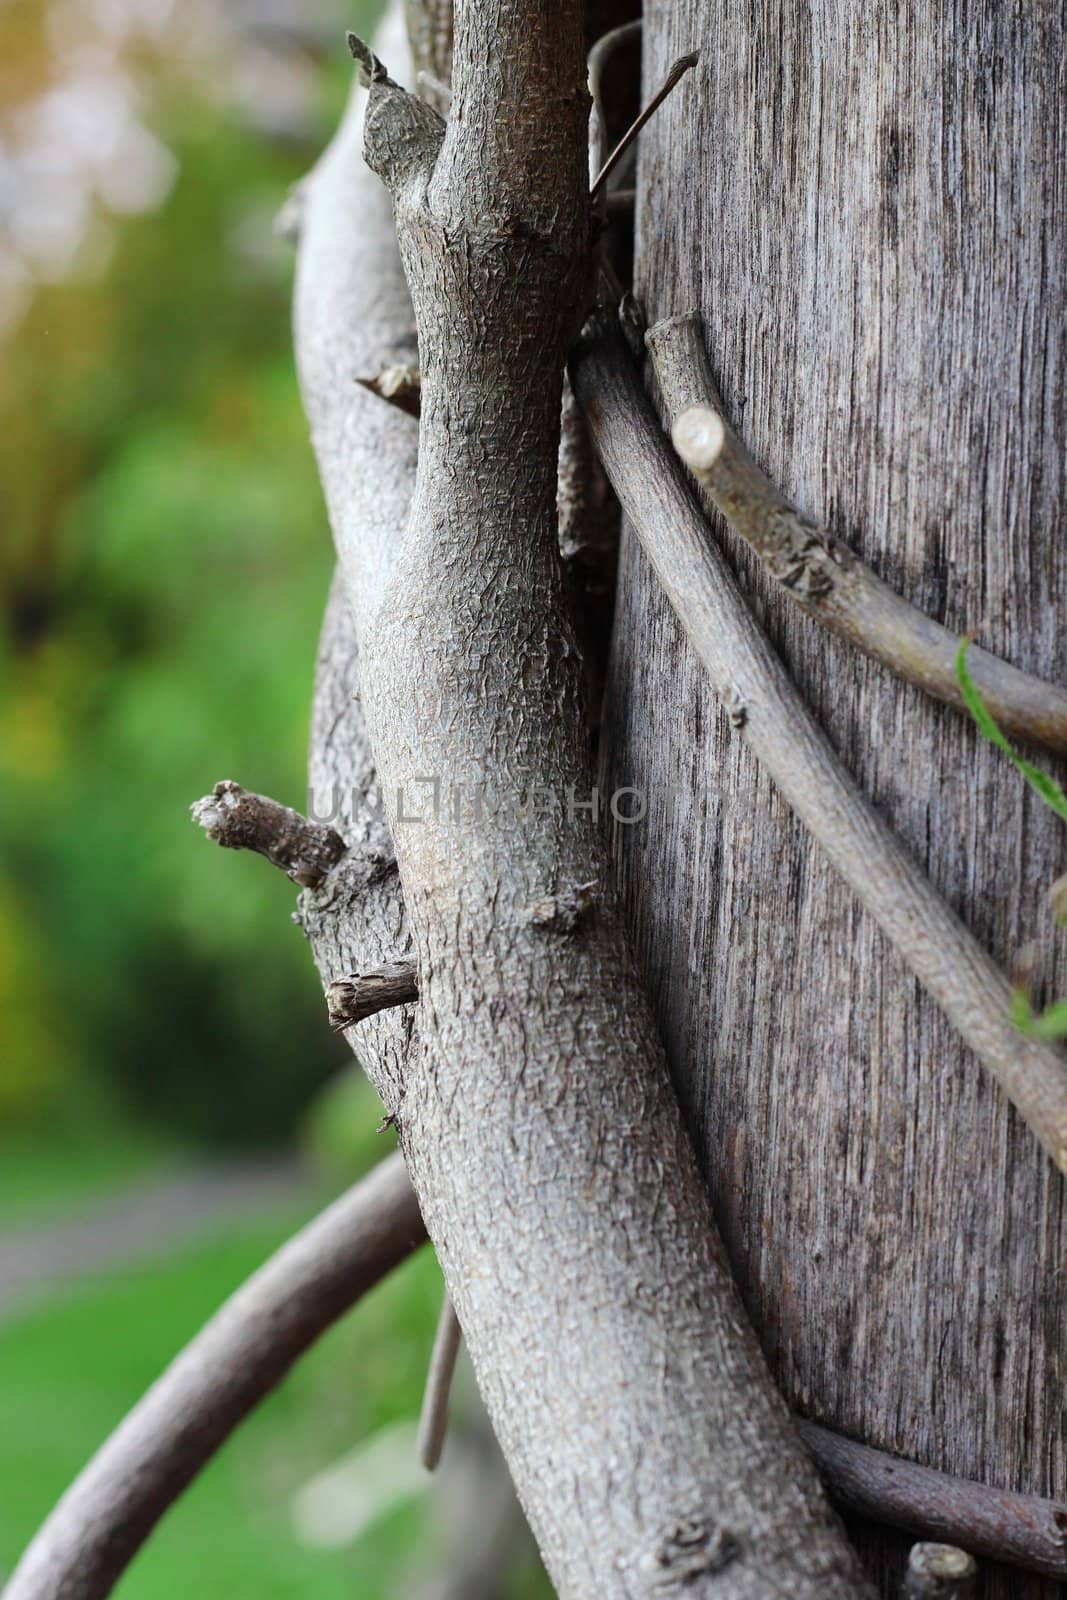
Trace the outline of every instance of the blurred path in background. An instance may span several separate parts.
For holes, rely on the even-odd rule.
[[[313,1193],[316,1185],[305,1167],[291,1156],[270,1162],[214,1164],[196,1167],[82,1203],[79,1215],[43,1224],[22,1224],[0,1231],[0,1322],[27,1304],[110,1269],[156,1263],[200,1237],[259,1216]]]

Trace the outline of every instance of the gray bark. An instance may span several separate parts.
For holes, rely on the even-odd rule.
[[[638,198],[639,289],[650,320],[701,308],[725,408],[756,459],[802,511],[849,541],[884,580],[956,633],[977,626],[995,654],[1053,682],[1065,679],[1067,550],[1054,532],[1064,513],[1067,126],[1063,117],[1064,10],[1059,4],[889,7],[741,5],[655,4],[646,25],[646,87],[684,50],[702,48],[694,88],[643,135]],[[633,540],[624,549],[612,679],[612,779],[676,801],[653,806],[646,829],[619,829],[615,854],[638,949],[654,979],[659,1020],[746,1303],[783,1389],[802,1412],[935,1468],[1020,1491],[1062,1496],[1067,1455],[1062,1398],[1064,1183],[792,819],[723,716]],[[1063,831],[973,728],[813,626],[764,577],[752,555],[714,524],[799,684],[859,782],[996,960],[1006,967],[1025,940],[1049,932],[1046,890],[1063,868]],[[1040,1580],[991,1578],[988,1595],[1052,1595]],[[1049,992],[1067,990],[1061,940]]]
[[[863,1590],[853,1563],[737,1309],[645,1000],[602,879],[597,828],[566,800],[591,791],[579,661],[566,620],[554,529],[560,378],[585,279],[585,145],[580,36],[569,6],[552,4],[534,18],[509,3],[460,10],[449,132],[383,84],[370,119],[375,163],[391,184],[419,321],[422,384],[419,465],[409,521],[407,459],[373,431],[413,426],[351,380],[413,359],[391,258],[366,259],[385,191],[368,190],[353,118],[305,189],[295,322],[301,378],[359,642],[362,702],[388,807],[418,969],[417,1044],[383,1061],[373,1041],[354,1043],[392,1113],[497,1432],[560,1595],[846,1596]],[[348,856],[322,891],[304,896],[303,917],[328,982],[368,963],[356,893],[333,894]],[[487,794],[482,819],[451,824],[449,801],[459,785]],[[435,818],[422,779],[446,785],[442,814]],[[534,783],[541,804],[521,816],[514,808]],[[421,824],[400,824],[402,785],[409,814],[420,801]]]

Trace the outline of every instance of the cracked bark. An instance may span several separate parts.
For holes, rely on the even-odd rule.
[[[579,658],[568,629],[556,543],[555,508],[561,369],[587,280],[583,42],[569,6],[499,4],[459,8],[449,131],[383,82],[374,87],[368,123],[372,160],[390,181],[419,327],[422,398],[418,471],[409,521],[393,494],[385,516],[363,427],[409,426],[350,379],[414,359],[410,349],[366,349],[370,313],[359,304],[367,209],[381,203],[362,186],[351,120],[306,190],[297,289],[297,346],[301,377],[360,648],[362,702],[389,811],[419,976],[418,1037],[397,1075],[361,1044],[361,1055],[397,1121],[405,1153],[505,1455],[560,1595],[846,1596],[864,1592],[855,1566],[739,1313],[645,1001],[602,875],[597,829],[587,812],[566,813],[566,795],[591,789]],[[331,905],[328,888],[304,896],[304,922],[332,980],[355,907]],[[505,802],[475,825],[433,813],[421,781],[434,776]],[[553,789],[559,804],[515,811],[531,782]],[[422,823],[401,824],[421,794]]]

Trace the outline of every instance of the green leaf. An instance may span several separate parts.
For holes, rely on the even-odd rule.
[[[1005,753],[1039,796],[1063,821],[1067,823],[1067,796],[1056,780],[1020,756],[1005,736],[988,710],[967,669],[966,656],[971,640],[965,637],[960,644],[956,661],[956,672],[965,703],[985,737]]]
[[[1026,990],[1020,987],[1012,990],[1011,1019],[1014,1026],[1022,1033],[1029,1037],[1045,1041],[1052,1041],[1067,1037],[1067,998],[1052,1003],[1040,1014],[1033,1013]]]
[[[1054,1040],[1067,1037],[1067,999],[1062,999],[1049,1005],[1042,1014],[1032,1020],[1031,1031],[1034,1037],[1044,1040]]]
[[[1010,1019],[1013,1026],[1021,1033],[1028,1034],[1034,1017],[1028,992],[1025,987],[1017,986],[1012,989],[1010,1011]]]

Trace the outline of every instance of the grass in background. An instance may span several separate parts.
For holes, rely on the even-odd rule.
[[[387,1422],[416,1415],[440,1293],[437,1265],[426,1250],[379,1287],[296,1368],[283,1387],[248,1420],[162,1524],[117,1590],[123,1600],[230,1600],[241,1593],[278,1600],[299,1595],[332,1600],[400,1594],[413,1549],[429,1538],[417,1509],[368,1532],[351,1551],[325,1551],[300,1545],[289,1517],[289,1499],[303,1482]],[[92,1453],[175,1354],[222,1302],[307,1216],[306,1210],[276,1216],[202,1243],[153,1268],[110,1275],[0,1327],[0,1571],[9,1571],[33,1532]]]

